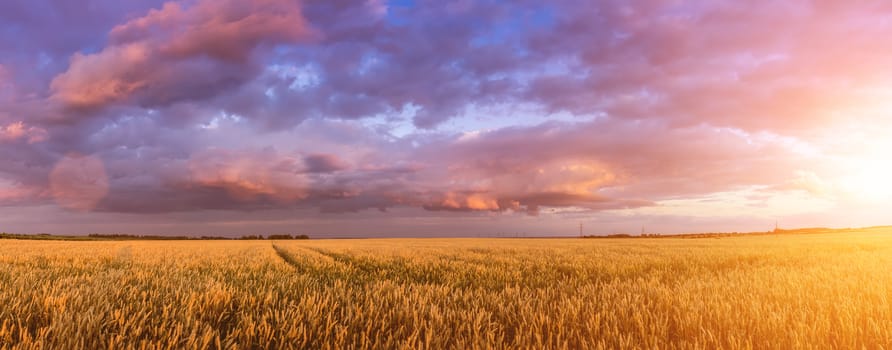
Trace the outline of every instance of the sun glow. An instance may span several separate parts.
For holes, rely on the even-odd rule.
[[[872,200],[881,200],[892,199],[892,159],[877,152],[877,153],[853,159],[847,168],[849,175],[844,178],[842,183],[844,188],[848,193],[861,199]]]

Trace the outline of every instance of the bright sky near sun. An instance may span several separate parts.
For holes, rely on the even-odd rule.
[[[0,231],[30,233],[238,234],[293,233],[315,236],[573,235],[581,222],[587,233],[742,231],[818,226],[848,227],[892,224],[892,89],[892,3],[885,1],[583,1],[183,0],[13,1],[0,3]]]

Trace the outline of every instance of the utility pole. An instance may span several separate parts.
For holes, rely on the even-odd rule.
[[[583,223],[580,222],[579,225],[579,236],[580,238],[583,237]]]

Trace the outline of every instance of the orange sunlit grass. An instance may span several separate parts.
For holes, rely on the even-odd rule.
[[[797,348],[806,344],[820,348],[878,348],[892,346],[892,274],[892,230],[879,229],[841,233],[753,236],[712,239],[409,239],[207,242],[74,242],[4,241],[0,248],[0,282],[5,287],[0,290],[0,347],[99,348],[157,347],[190,348],[299,348],[330,349],[359,348],[566,348],[570,349],[661,348]]]

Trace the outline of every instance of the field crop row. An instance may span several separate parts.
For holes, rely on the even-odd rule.
[[[692,239],[585,240],[577,239],[402,239],[279,241],[137,241],[103,242],[0,241],[0,348],[423,348],[531,348],[568,349],[595,348],[889,348],[892,344],[892,233],[863,233]]]

